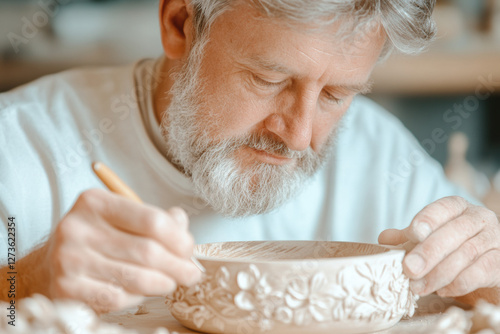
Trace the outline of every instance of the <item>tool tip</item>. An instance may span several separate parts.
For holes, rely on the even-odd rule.
[[[193,256],[192,255],[191,260],[195,265],[202,273],[206,273],[206,270],[202,264]]]

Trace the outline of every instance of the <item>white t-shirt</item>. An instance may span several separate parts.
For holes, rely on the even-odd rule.
[[[468,196],[447,181],[439,164],[426,155],[411,134],[391,115],[365,97],[357,97],[351,106],[339,135],[335,153],[329,161],[293,199],[271,213],[240,219],[224,218],[194,195],[192,182],[168,162],[162,153],[162,141],[152,108],[152,85],[155,81],[151,73],[154,61],[142,61],[125,67],[76,69],[49,76],[0,95],[0,240],[1,262],[6,262],[8,217],[15,217],[18,258],[48,237],[61,218],[72,206],[80,193],[89,188],[105,188],[90,168],[93,161],[102,161],[113,169],[144,201],[165,209],[176,205],[185,208],[190,216],[190,229],[198,243],[219,241],[284,239],[291,240],[331,240],[375,242],[379,233],[386,228],[405,228],[414,215],[426,205],[442,197],[450,195]]]

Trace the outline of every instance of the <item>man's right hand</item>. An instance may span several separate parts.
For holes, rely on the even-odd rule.
[[[45,272],[43,276],[47,278],[45,293],[51,298],[70,298],[86,302],[98,312],[106,312],[131,306],[140,302],[143,296],[165,295],[173,291],[177,284],[192,285],[201,279],[201,272],[190,260],[194,246],[194,240],[188,230],[188,216],[181,208],[172,208],[166,212],[155,207],[135,202],[104,190],[93,189],[83,192],[72,208],[61,221],[44,247],[43,266]]]

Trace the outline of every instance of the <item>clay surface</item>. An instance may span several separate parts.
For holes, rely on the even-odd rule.
[[[296,241],[265,241],[259,242],[242,242],[216,243],[197,246],[196,256],[207,270],[204,280],[199,284],[189,288],[181,286],[166,300],[172,315],[186,327],[199,331],[210,333],[259,333],[272,331],[272,333],[331,333],[333,327],[336,333],[360,333],[385,329],[394,325],[404,316],[413,316],[417,298],[410,292],[408,278],[402,273],[402,262],[405,250],[372,244],[329,242]]]

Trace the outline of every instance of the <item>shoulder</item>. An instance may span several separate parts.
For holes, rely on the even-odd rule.
[[[101,120],[111,118],[113,100],[125,94],[133,94],[133,64],[122,67],[96,68],[84,68],[71,70],[45,77],[0,95],[0,163],[0,172],[2,182],[11,182],[14,178],[6,178],[9,169],[17,175],[35,175],[40,178],[39,174],[52,175],[52,166],[75,155],[73,151],[83,152],[77,156],[87,156],[89,152],[95,151],[84,139],[92,136],[94,130]]]
[[[134,95],[133,71],[135,64],[121,67],[80,68],[67,71],[41,78],[33,82],[4,93],[0,93],[0,142],[8,142],[8,146],[0,147],[0,151],[28,155],[30,150],[47,151],[61,146],[61,137],[67,144],[73,140],[78,140],[83,130],[93,129],[103,119],[110,117],[115,112],[113,108],[115,100],[124,99],[125,95],[129,96],[129,101]]]
[[[46,114],[52,116],[59,116],[70,113],[74,108],[86,106],[91,110],[96,106],[102,104],[102,100],[110,99],[133,89],[133,72],[134,64],[120,67],[91,67],[74,69],[51,75],[46,76],[7,92],[0,94],[0,119],[5,119],[11,117],[16,117],[21,113],[27,113],[34,115]]]

